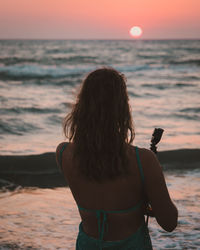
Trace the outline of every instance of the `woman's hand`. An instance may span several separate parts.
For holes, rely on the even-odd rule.
[[[150,205],[148,203],[145,209],[145,213],[144,214],[151,217],[155,217],[154,213]]]

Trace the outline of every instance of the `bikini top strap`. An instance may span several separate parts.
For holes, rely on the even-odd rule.
[[[142,166],[141,161],[139,156],[139,152],[138,147],[135,147],[136,153],[137,163],[139,168],[140,174],[143,184],[144,184],[144,175]]]
[[[62,156],[63,152],[65,149],[68,143],[64,143],[61,148],[59,154],[59,162],[61,170],[62,170]]]
[[[105,210],[99,209],[101,210],[97,209],[88,209],[84,208],[77,204],[77,205],[79,209],[80,210],[88,212],[95,212],[100,211],[106,213],[126,213],[131,211],[135,211],[142,205],[144,201],[142,200],[139,202],[133,207],[127,209],[119,210]]]
[[[98,225],[99,241],[99,246],[101,250],[102,248],[102,244],[104,233],[104,228],[106,225],[106,231],[108,230],[107,215],[110,211],[107,211],[99,209],[95,210],[97,209],[87,209],[82,207],[77,204],[78,208],[81,210],[89,212],[95,212],[96,214]],[[103,216],[102,226],[101,224],[101,213]]]

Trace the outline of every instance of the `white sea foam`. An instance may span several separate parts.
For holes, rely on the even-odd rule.
[[[49,189],[20,189],[16,191],[0,194],[0,215],[1,219],[0,228],[1,235],[0,242],[0,248],[11,249],[19,247],[21,249],[28,249],[28,247],[35,249],[66,249],[70,250],[75,249],[75,243],[78,231],[78,227],[80,220],[79,214],[76,205],[68,188],[58,188],[53,190]],[[170,233],[166,232],[159,227],[155,220],[151,218],[149,224],[150,233],[153,245],[155,250],[172,249],[199,249],[200,245],[200,221],[199,217],[200,209],[199,189],[200,177],[200,173],[198,169],[191,171],[186,171],[176,175],[167,174],[166,178],[169,190],[173,200],[177,206],[179,211],[179,222],[175,231]]]
[[[99,67],[107,65],[112,66],[124,73],[127,79],[127,86],[136,131],[135,144],[142,147],[149,147],[150,138],[154,127],[162,127],[165,131],[158,150],[164,150],[184,148],[200,148],[200,129],[199,125],[200,115],[199,108],[200,80],[199,61],[200,41],[180,41],[131,41],[58,41],[1,41],[0,43],[0,135],[1,139],[0,154],[27,154],[31,152],[36,154],[55,150],[55,145],[64,140],[61,127],[61,121],[70,110],[71,104],[75,101],[77,92],[83,79],[88,72]]]

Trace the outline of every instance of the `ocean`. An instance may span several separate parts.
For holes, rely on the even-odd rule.
[[[151,136],[154,128],[159,126],[165,130],[161,141],[158,145],[158,150],[165,173],[169,190],[172,197],[179,210],[179,223],[177,229],[171,233],[166,233],[155,223],[154,218],[150,220],[150,231],[154,249],[200,249],[200,206],[199,202],[200,194],[200,94],[200,40],[0,40],[0,183],[3,187],[0,192],[0,249],[74,249],[80,218],[69,189],[59,184],[60,178],[54,165],[44,164],[50,159],[54,159],[54,153],[58,143],[65,140],[62,130],[62,121],[74,102],[82,81],[88,72],[103,66],[111,66],[125,74],[127,81],[127,86],[136,134],[134,145],[149,148]],[[47,174],[54,183],[43,178]],[[46,185],[39,184],[39,179]],[[12,184],[12,188],[5,188]]]
[[[57,144],[64,139],[61,127],[62,120],[74,101],[81,82],[87,73],[99,67],[106,66],[111,66],[124,73],[127,78],[127,85],[136,133],[135,144],[142,147],[149,147],[151,135],[154,127],[161,127],[165,130],[162,141],[159,146],[160,150],[167,150],[183,148],[199,148],[200,142],[200,101],[199,97],[200,91],[200,40],[178,40],[144,41],[140,40],[114,41],[82,41],[64,40],[60,41],[24,40],[0,40],[0,137],[1,141],[0,153],[5,155],[34,154],[50,151],[54,151]]]

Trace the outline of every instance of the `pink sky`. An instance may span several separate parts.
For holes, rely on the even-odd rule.
[[[6,0],[0,0],[0,39],[10,38],[45,39],[130,39],[129,31],[131,27],[136,25],[142,27],[143,31],[142,39],[163,39],[200,38],[200,0],[97,0]]]

